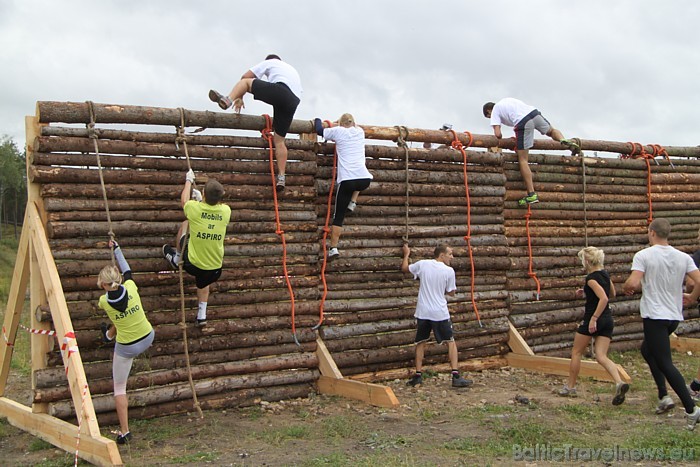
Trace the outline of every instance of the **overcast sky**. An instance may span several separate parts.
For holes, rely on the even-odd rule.
[[[481,111],[482,103],[511,95],[535,106],[566,136],[605,140],[657,143],[669,146],[694,146],[700,144],[698,122],[700,69],[699,2],[695,0],[550,0],[418,1],[348,0],[185,1],[177,0],[0,0],[0,135],[7,134],[24,145],[24,115],[34,115],[37,100],[82,101],[208,110],[219,109],[206,98],[210,87],[227,93],[243,72],[273,52],[298,69],[305,92],[296,119],[335,119],[343,112],[352,112],[360,124],[433,128],[450,122],[456,130],[487,134],[491,130]],[[244,112],[259,115],[271,109],[247,96]]]

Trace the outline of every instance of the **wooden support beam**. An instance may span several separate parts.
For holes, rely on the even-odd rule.
[[[78,427],[74,425],[46,414],[32,413],[30,408],[4,397],[0,397],[0,413],[5,416],[12,425],[44,440],[68,452],[76,452],[77,440]],[[82,435],[80,439],[79,450],[80,457],[94,464],[104,466],[123,465],[117,445],[114,441],[102,436],[88,436]]]
[[[566,358],[519,354],[510,352],[506,357],[508,364],[512,367],[520,368],[550,374],[566,376],[569,374],[569,369],[570,359]],[[607,381],[613,381],[613,379],[601,365],[594,361],[586,360],[582,360],[579,376],[587,376],[598,380]],[[622,366],[618,364],[617,366],[623,381],[628,383],[632,380]]]
[[[20,237],[14,270],[8,298],[2,331],[3,335],[0,345],[0,396],[4,395],[14,347],[15,337],[19,326],[20,318],[24,303],[24,299],[29,279],[29,236],[27,229],[23,229]]]
[[[394,408],[399,406],[399,402],[394,394],[392,389],[386,386],[370,383],[366,383],[348,379],[341,378],[341,379],[325,376],[320,376],[317,385],[320,393],[336,395],[351,399],[362,401],[375,406]]]
[[[321,375],[339,379],[343,378],[343,376],[323,341],[319,336],[316,340],[317,346],[316,354],[319,362],[319,368]]]
[[[681,352],[696,352],[700,353],[700,339],[692,338],[680,337],[673,333],[670,337],[671,349]]]
[[[317,349],[316,353],[318,358],[321,375],[317,383],[318,391],[323,394],[331,394],[365,402],[380,407],[399,407],[399,402],[391,388],[381,385],[345,379],[341,373],[322,339],[317,336]]]
[[[513,353],[525,355],[529,355],[533,356],[534,353],[526,341],[511,322],[509,320],[509,337],[508,344],[511,349]]]

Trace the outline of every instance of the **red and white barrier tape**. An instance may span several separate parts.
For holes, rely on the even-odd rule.
[[[5,340],[6,344],[6,346],[10,347],[14,346],[14,343],[9,341],[8,336],[7,338],[6,329],[4,325],[2,328],[3,339]]]
[[[70,359],[70,356],[74,353],[78,352],[78,348],[74,331],[70,331],[65,334],[61,348],[61,351],[67,351],[64,357],[64,361],[66,376],[68,373]]]
[[[20,324],[19,323],[19,328],[21,328],[32,334],[51,336],[56,336],[56,331],[52,330],[36,329],[32,329]],[[10,342],[4,325],[2,329],[2,334],[7,346],[10,347],[14,346],[14,342]]]
[[[75,461],[74,465],[77,467],[78,464],[79,454],[80,439],[81,433],[82,421],[84,410],[85,401],[87,397],[88,384],[86,384],[83,389],[81,397],[81,410],[77,417],[78,425],[77,437],[76,444]]]

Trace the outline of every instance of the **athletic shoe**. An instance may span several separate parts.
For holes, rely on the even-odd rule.
[[[339,257],[339,250],[335,247],[331,247],[328,252],[328,261],[331,261]]]
[[[354,201],[350,201],[347,208],[347,211],[352,212],[354,212],[355,209],[357,205],[358,204]]]
[[[173,269],[178,269],[178,265],[176,261],[175,262],[175,257],[177,253],[175,249],[169,244],[165,244],[162,248],[163,255]]]
[[[699,402],[700,402],[700,391],[694,391],[689,384],[688,389],[690,394],[693,399],[696,403]]]
[[[519,207],[523,207],[532,204],[538,203],[539,199],[537,193],[533,193],[531,194],[526,196],[518,200],[518,205]]]
[[[581,147],[576,143],[570,140],[565,139],[560,141],[561,144],[571,150],[573,156],[574,155],[579,154],[581,151]]]
[[[229,109],[232,105],[232,100],[227,96],[225,96],[214,90],[209,90],[209,96],[210,100],[218,104],[221,109],[225,110]]]
[[[670,396],[667,395],[660,399],[656,409],[656,414],[662,414],[667,412],[675,407],[675,404]]]
[[[131,433],[129,432],[128,432],[124,434],[119,433],[116,439],[116,443],[121,445],[129,443],[132,437]]]
[[[695,429],[696,423],[697,425],[700,421],[700,407],[695,407],[693,412],[690,414],[686,413],[687,425],[687,429],[691,431]]]
[[[207,320],[206,318],[202,319],[197,318],[195,323],[197,327],[202,327],[206,325],[207,324]]]
[[[473,384],[473,380],[466,379],[458,375],[453,375],[452,380],[452,387],[460,388],[464,388],[469,387]]]
[[[422,379],[422,375],[420,374],[415,374],[408,380],[407,385],[410,386],[414,387],[421,384],[422,384],[423,380]]]
[[[612,405],[616,406],[622,404],[625,400],[625,396],[629,389],[629,384],[624,382],[616,385],[616,393],[612,401]]]
[[[283,174],[277,176],[276,187],[276,191],[279,192],[283,191],[285,189],[286,181],[286,176]]]
[[[569,387],[565,385],[564,387],[557,392],[558,395],[564,397],[577,397],[577,392],[576,388],[569,388]]]

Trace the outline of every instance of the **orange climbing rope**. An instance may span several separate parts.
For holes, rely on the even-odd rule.
[[[274,152],[272,120],[268,114],[263,115],[266,122],[266,126],[261,132],[263,137],[267,140],[269,147],[269,155],[270,171],[272,179],[272,188],[275,210],[276,234],[280,236],[283,250],[282,257],[283,269],[287,286],[289,292],[291,303],[291,321],[292,333],[296,344],[300,345],[296,335],[295,312],[295,301],[294,294],[289,275],[287,265],[287,252],[286,239],[280,223],[279,208],[277,193],[275,183],[274,158]]]
[[[471,273],[471,287],[470,292],[473,309],[480,326],[482,326],[475,296],[475,267],[473,257],[473,251],[471,243],[471,207],[467,171],[467,154],[464,146],[459,139],[455,131],[451,129],[453,136],[452,148],[461,151],[463,158],[463,170],[466,200],[467,206],[467,235],[463,237],[466,240],[469,254]],[[466,130],[465,133],[468,137],[467,148],[473,143],[473,135]]]
[[[527,208],[527,212],[525,215],[526,224],[526,228],[528,247],[529,261],[528,272],[528,276],[534,280],[536,285],[536,298],[539,302],[541,289],[541,285],[536,273],[533,270],[533,259],[531,239],[530,230],[530,226],[529,222],[532,214],[531,205],[528,204]]]
[[[319,322],[311,329],[315,330],[320,327],[324,319],[324,307],[328,289],[325,274],[328,256],[326,252],[326,240],[330,229],[329,225],[332,206],[332,201],[334,185],[336,177],[337,165],[337,145],[334,153],[332,173],[327,203],[327,210],[324,228],[323,229],[322,245],[323,259],[321,271],[321,279],[323,287],[323,293],[320,301],[319,314]],[[332,122],[325,120],[325,121],[332,128]]]

